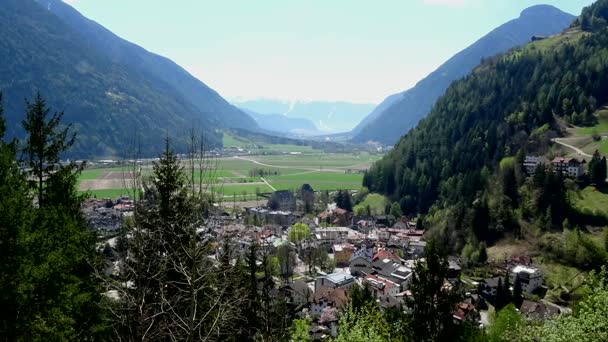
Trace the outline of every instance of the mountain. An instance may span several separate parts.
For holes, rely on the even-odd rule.
[[[119,155],[138,146],[142,154],[153,155],[161,150],[163,136],[183,137],[191,128],[200,128],[210,144],[221,144],[221,139],[215,128],[238,127],[258,128],[254,120],[230,104],[169,60],[150,53],[113,35],[102,27],[83,17],[71,7],[60,1],[4,0],[0,4],[0,33],[3,38],[0,45],[0,88],[3,92],[10,136],[21,136],[20,122],[25,108],[24,98],[31,98],[38,89],[53,109],[65,111],[64,122],[73,124],[79,134],[74,156],[82,157]]]
[[[558,35],[530,43],[506,54],[487,59],[466,77],[451,84],[443,96],[439,98],[428,116],[399,140],[394,149],[372,167],[364,177],[364,184],[372,192],[384,193],[399,204],[407,215],[428,214],[425,223],[444,243],[458,251],[468,242],[474,245],[504,233],[523,234],[527,224],[546,229],[560,227],[565,219],[582,226],[586,224],[577,211],[569,206],[565,181],[558,173],[548,172],[541,168],[533,178],[527,180],[520,167],[527,155],[545,155],[550,153],[552,138],[561,134],[564,121],[579,126],[593,125],[597,119],[591,114],[608,101],[608,0],[602,0],[584,10],[580,22],[594,22],[592,33],[575,26]]]
[[[261,129],[272,132],[278,132],[282,134],[287,134],[311,136],[317,134],[318,132],[313,122],[307,119],[301,118],[293,118],[280,114],[260,114],[250,110],[244,109],[243,111],[253,118]]]
[[[404,134],[416,125],[422,118],[428,114],[434,104],[452,82],[466,76],[483,58],[488,58],[507,51],[514,47],[524,44],[530,40],[532,36],[549,36],[559,33],[571,24],[575,17],[552,6],[546,5],[537,5],[524,10],[518,18],[510,21],[497,28],[467,48],[455,55],[424,79],[417,83],[416,86],[402,93],[391,95],[384,101],[359,125],[354,130],[353,142],[377,141],[386,144],[393,144]]]
[[[269,99],[259,99],[255,100],[247,100],[243,101],[237,100],[231,101],[238,107],[258,113],[263,114],[280,114],[290,118],[301,118],[311,120],[319,132],[327,134],[342,132],[348,132],[373,109],[375,105],[371,104],[363,104],[344,102],[304,101],[285,101]]]

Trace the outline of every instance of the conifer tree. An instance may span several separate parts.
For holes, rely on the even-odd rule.
[[[76,134],[70,132],[71,125],[61,128],[61,120],[64,114],[63,112],[56,112],[52,114],[41,94],[37,93],[33,102],[26,101],[27,110],[25,119],[21,122],[27,134],[25,145],[23,149],[32,177],[37,181],[32,181],[31,187],[36,190],[37,196],[40,206],[45,203],[43,181],[55,173],[60,167],[59,165],[61,154],[66,151],[74,144],[75,140]]]

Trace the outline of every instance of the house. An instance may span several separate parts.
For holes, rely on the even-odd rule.
[[[481,293],[486,300],[493,301],[497,294],[498,287],[499,283],[504,284],[504,278],[497,276],[496,277],[488,278],[482,280],[479,284]]]
[[[353,217],[352,213],[340,208],[331,208],[322,213],[318,215],[319,222],[322,223],[324,222],[330,224],[341,226],[351,226]]]
[[[400,284],[394,282],[390,280],[377,275],[373,275],[369,274],[363,279],[363,283],[367,285],[375,299],[379,300],[383,300],[385,297],[390,296],[394,297],[398,294],[401,293],[400,288]]]
[[[332,288],[341,288],[347,290],[349,290],[352,286],[356,284],[355,279],[352,275],[344,273],[331,273],[333,274],[328,274],[324,276],[320,276],[316,278],[315,283],[315,293],[321,288],[325,287]]]
[[[479,313],[476,311],[476,307],[474,305],[466,303],[460,303],[457,307],[453,315],[454,320],[458,322],[462,322],[466,321],[473,322],[477,321],[480,317]]]
[[[427,242],[423,241],[410,240],[408,244],[408,248],[407,252],[408,256],[412,258],[419,258],[424,256],[424,251],[426,247],[426,243]]]
[[[334,259],[338,267],[343,267],[349,264],[350,259],[353,254],[355,250],[355,246],[351,244],[337,244],[332,247],[334,254]]]
[[[335,244],[339,244],[344,242],[348,239],[349,235],[356,233],[356,232],[349,228],[345,227],[318,227],[315,231],[314,235],[319,243],[323,245],[330,246]]]
[[[531,266],[517,265],[511,269],[509,273],[511,283],[514,284],[518,281],[520,284],[523,292],[530,294],[543,285],[543,275],[541,270],[535,267]]]
[[[559,172],[566,176],[574,178],[579,178],[585,174],[585,168],[586,160],[579,160],[575,158],[555,157],[551,163],[555,172]]]
[[[525,170],[528,175],[533,175],[539,165],[547,164],[547,162],[546,158],[539,156],[526,156],[524,162],[523,161],[523,166]]]
[[[292,283],[284,286],[281,289],[289,300],[292,303],[296,306],[302,306],[307,304],[312,301],[313,297],[313,293],[312,289],[308,285],[308,284],[300,280],[297,280]]]
[[[346,289],[341,288],[321,287],[316,289],[314,295],[313,300],[311,304],[311,312],[313,316],[320,316],[324,309],[328,307],[341,308],[348,302]]]
[[[390,256],[385,258],[377,258],[372,261],[372,274],[387,281],[389,281],[397,285],[398,289],[397,293],[407,290],[413,274],[412,269],[402,264],[397,257],[391,258]]]
[[[362,248],[354,252],[351,256],[349,263],[349,267],[352,275],[358,276],[362,274],[370,274],[372,271],[372,266],[371,262],[373,257],[373,251],[365,246],[362,247]]]
[[[561,314],[561,310],[557,307],[541,302],[532,301],[524,299],[519,309],[520,313],[530,320],[544,320],[553,316]]]

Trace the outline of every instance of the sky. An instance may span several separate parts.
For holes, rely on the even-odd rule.
[[[379,103],[387,96],[410,88],[452,56],[503,23],[518,17],[523,9],[536,4],[551,4],[567,12],[578,15],[583,7],[592,4],[591,0],[300,0],[65,0],[89,18],[96,21],[120,36],[149,50],[170,58],[229,100],[265,98],[292,100],[348,101],[358,103]]]

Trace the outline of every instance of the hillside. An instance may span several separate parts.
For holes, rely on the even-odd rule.
[[[3,37],[0,46],[0,89],[4,94],[4,102],[8,123],[8,136],[22,136],[20,123],[25,109],[25,98],[32,98],[38,89],[54,110],[65,111],[64,122],[72,123],[79,134],[77,145],[70,156],[77,157],[106,156],[119,156],[138,146],[143,154],[152,155],[162,148],[162,139],[165,135],[182,136],[193,128],[200,128],[211,144],[221,144],[221,137],[213,129],[224,126],[221,116],[210,115],[185,99],[181,92],[147,71],[116,62],[92,48],[79,32],[67,25],[45,7],[32,0],[8,0],[0,2],[0,33]],[[50,6],[63,6],[67,5],[55,3]],[[213,108],[208,111],[218,114]]]
[[[480,241],[512,230],[522,229],[518,220],[534,220],[536,227],[561,226],[562,220],[572,214],[566,206],[564,179],[549,176],[535,178],[533,183],[526,182],[517,166],[526,154],[542,154],[547,152],[552,137],[561,133],[556,118],[578,125],[594,125],[596,119],[592,116],[599,104],[608,102],[608,31],[604,29],[596,33],[582,32],[576,28],[559,36],[528,44],[505,55],[486,60],[468,76],[452,84],[436,104],[429,115],[399,141],[394,150],[374,166],[364,178],[364,185],[399,201],[406,214],[429,213],[428,222],[440,226],[443,236],[454,244],[463,243],[472,230]],[[477,227],[475,222],[490,222]],[[576,224],[583,224],[582,219],[577,218]],[[595,6],[606,3],[600,0]]]
[[[382,103],[359,125],[355,128],[353,140],[357,142],[377,141],[386,144],[394,144],[404,134],[414,127],[423,117],[427,115],[439,97],[443,95],[450,84],[468,74],[482,59],[491,57],[528,42],[532,36],[549,36],[560,32],[571,24],[575,17],[551,6],[541,5],[528,8],[521,13],[520,17],[508,22],[494,30],[450,59],[411,89],[399,94],[391,95]]]
[[[168,59],[150,52],[141,47],[119,37],[94,21],[88,19],[61,0],[35,0],[47,8],[82,37],[87,47],[93,49],[109,58],[112,62],[132,68],[156,80],[158,84],[164,83],[173,89],[186,100],[192,104],[205,116],[216,121],[223,127],[234,127],[251,129],[255,127],[255,122],[248,116],[238,109],[231,105],[216,92],[175,63]]]
[[[348,132],[370,112],[374,108],[375,104],[364,104],[345,102],[341,101],[337,102],[319,101],[286,101],[267,99],[256,99],[258,100],[237,101],[233,101],[238,107],[261,114],[280,114],[290,118],[300,118],[309,120],[313,122],[316,128],[320,133],[329,134],[343,132]]]

